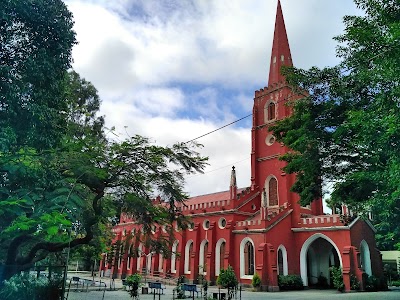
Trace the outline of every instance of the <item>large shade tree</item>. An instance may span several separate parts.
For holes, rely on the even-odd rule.
[[[133,216],[143,227],[145,232],[150,232],[153,224],[172,226],[172,222],[184,223],[183,217],[176,208],[176,204],[185,200],[187,196],[183,189],[184,177],[186,173],[201,171],[207,160],[193,149],[199,145],[180,143],[165,147],[157,146],[147,138],[138,135],[121,140],[108,139],[103,117],[98,115],[100,101],[95,88],[70,69],[71,50],[75,42],[72,17],[61,0],[47,1],[17,1],[5,0],[0,3],[0,195],[0,261],[5,267],[3,279],[30,267],[50,254],[59,252],[66,248],[87,244],[101,235],[101,231],[122,212]],[[151,241],[152,246],[159,251],[163,248],[167,248],[169,240]],[[162,206],[153,206],[152,200],[159,195],[166,203]]]
[[[344,16],[345,29],[343,34],[335,38],[339,43],[336,54],[343,60],[338,66],[324,69],[314,68],[309,70],[293,69],[286,69],[287,80],[298,92],[306,95],[303,99],[289,104],[293,107],[294,114],[272,127],[279,140],[293,150],[281,158],[288,162],[285,171],[299,174],[292,190],[300,194],[303,205],[321,197],[321,184],[322,180],[332,186],[330,205],[345,203],[359,213],[374,210],[379,246],[384,249],[400,246],[400,231],[399,226],[400,214],[400,124],[400,3],[396,0],[355,0],[356,6],[364,12],[361,16]]]

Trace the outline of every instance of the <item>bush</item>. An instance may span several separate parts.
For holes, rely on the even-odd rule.
[[[252,282],[252,286],[255,288],[257,288],[261,286],[261,280],[260,276],[256,273],[253,275]]]
[[[380,290],[380,280],[376,277],[372,275],[373,276],[368,276],[367,278],[365,287],[366,291],[372,292]]]
[[[360,283],[357,278],[354,274],[351,274],[350,279],[350,286],[351,290],[359,290],[360,288]]]
[[[344,285],[343,278],[342,269],[339,267],[331,267],[330,269],[332,274],[333,282],[334,287],[339,291],[343,291],[345,287]]]
[[[5,300],[39,300],[58,299],[60,296],[62,284],[62,279],[58,278],[54,278],[50,279],[43,277],[37,278],[28,274],[24,274],[20,275],[15,275],[8,280],[4,281],[0,291],[0,299]]]
[[[132,275],[131,275],[126,278],[126,282],[127,284],[130,288],[128,291],[131,297],[133,298],[138,296],[138,290],[141,285],[141,281],[142,277],[140,274],[136,273]]]
[[[217,284],[220,285],[225,288],[232,288],[237,287],[238,283],[235,273],[232,267],[232,266],[229,265],[227,269],[221,269],[217,280]]]
[[[283,276],[285,275],[279,275],[278,278],[278,284],[280,289],[283,290],[302,290],[304,289],[304,285],[301,276],[297,275],[289,275]]]
[[[393,281],[392,280],[391,285],[396,287],[400,287],[400,280],[396,280],[398,281]]]

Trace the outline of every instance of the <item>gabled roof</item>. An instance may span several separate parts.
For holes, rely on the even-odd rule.
[[[224,192],[219,192],[208,194],[196,196],[190,198],[184,203],[187,205],[212,202],[217,201],[225,200],[229,200],[230,198],[230,191],[222,191]],[[237,189],[237,193],[240,193],[241,191],[245,190],[245,188]]]

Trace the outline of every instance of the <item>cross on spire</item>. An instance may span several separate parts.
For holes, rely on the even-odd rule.
[[[270,65],[268,85],[271,85],[280,82],[282,82],[286,79],[281,74],[281,67],[285,65],[286,66],[293,66],[290,50],[289,44],[286,31],[280,0],[278,0],[276,17],[274,34]]]

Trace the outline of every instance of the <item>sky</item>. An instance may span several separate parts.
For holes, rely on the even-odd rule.
[[[101,113],[106,116],[106,125],[110,128],[115,126],[118,140],[137,134],[143,135],[160,145],[171,145],[177,142],[186,142],[251,114],[254,92],[268,85],[268,75],[277,0],[64,0],[73,15],[78,43],[73,50],[73,68],[83,77],[95,85],[102,100]],[[344,28],[342,16],[360,14],[352,0],[281,0],[294,66],[302,68],[333,66],[339,62],[335,54],[336,43],[332,38],[342,33]],[[185,190],[192,196],[228,190],[232,165],[236,167],[238,187],[250,186],[251,117],[239,122],[197,140],[203,147],[197,150],[203,155],[209,157],[209,165],[205,170],[205,174],[189,175],[186,179]]]

